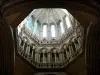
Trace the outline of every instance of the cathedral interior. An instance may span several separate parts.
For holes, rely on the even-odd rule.
[[[100,13],[100,4],[98,1],[94,0],[82,0],[84,1],[78,0],[56,0],[52,1],[46,0],[1,0],[0,3],[0,75],[99,75],[100,71],[100,66],[99,62],[100,58],[100,28],[100,17],[99,19]]]

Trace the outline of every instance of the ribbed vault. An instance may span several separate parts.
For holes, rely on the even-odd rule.
[[[63,68],[76,58],[76,57],[82,53],[83,47],[83,40],[84,34],[83,36],[84,31],[83,27],[80,24],[66,9],[56,8],[43,8],[41,9],[35,9],[21,22],[17,28],[17,29],[18,51],[19,54],[26,59],[28,58],[28,62],[29,61],[37,68]]]

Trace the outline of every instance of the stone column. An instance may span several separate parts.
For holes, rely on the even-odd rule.
[[[47,28],[47,34],[49,41],[51,38],[51,25],[48,25]]]
[[[35,60],[35,50],[32,50],[32,58],[34,62]]]
[[[66,20],[65,21],[66,15],[63,19],[64,27],[66,31],[68,29],[67,25]]]
[[[23,42],[22,50],[25,51],[25,45],[26,41],[24,39]]]
[[[72,58],[73,53],[71,45],[69,45],[69,53],[71,60]]]
[[[21,42],[22,40],[20,36],[16,36],[18,37],[18,45],[21,46]]]
[[[47,57],[48,55],[48,63],[52,62],[51,61],[51,53],[49,51]]]
[[[80,47],[81,45],[81,43],[82,41],[80,37],[78,37],[78,42]]]
[[[39,64],[40,62],[40,53],[36,53],[39,54],[37,56],[37,60]]]
[[[59,55],[60,57],[60,64],[62,61],[62,53],[61,51]]]
[[[82,41],[80,37],[78,37],[78,42],[79,44],[78,49],[79,47],[78,52],[82,51],[81,50],[80,46],[81,47],[82,47],[81,43],[82,45]]]
[[[58,40],[60,35],[60,33],[59,35],[60,31],[60,28],[56,23],[55,28],[55,35]]]
[[[67,51],[68,50],[65,50],[66,56],[66,60],[68,60],[68,55],[66,54],[68,54]]]
[[[43,63],[46,63],[46,58],[45,53],[46,55],[46,50],[45,49],[41,52],[43,52]]]
[[[60,61],[60,57],[58,52],[57,54],[57,63],[61,62]]]
[[[61,34],[60,23],[57,27],[58,37],[59,40],[61,36]]]
[[[74,43],[76,50],[77,52],[79,48],[79,45],[74,42]]]
[[[68,62],[70,58],[70,52],[66,50],[66,58]]]
[[[32,52],[31,58],[33,58],[33,49]]]
[[[45,54],[43,52],[43,63],[45,63]]]
[[[64,62],[65,61],[64,54],[64,50],[62,53],[62,61]]]
[[[55,64],[57,60],[56,56],[56,53],[54,53],[55,59]]]
[[[42,39],[43,32],[42,28],[43,29],[42,25],[40,26],[39,27],[40,33],[39,34],[39,38]]]
[[[37,58],[38,60],[37,53],[38,52],[35,52],[35,61],[38,62],[38,61]]]
[[[29,55],[30,49],[29,45],[27,45],[26,50],[26,54]]]
[[[28,52],[27,50],[29,56],[30,54],[30,45],[28,45]]]
[[[53,61],[52,55],[53,57],[53,53],[51,51],[51,62],[49,63],[53,63],[53,62],[52,59]]]

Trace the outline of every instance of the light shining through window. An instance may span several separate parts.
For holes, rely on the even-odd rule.
[[[68,17],[65,18],[66,22],[68,28],[71,27],[71,23]]]
[[[47,25],[43,25],[43,37],[47,37]]]
[[[34,24],[33,34],[36,34],[38,30],[38,23],[36,21]]]
[[[62,22],[60,22],[61,32],[63,35],[64,31],[64,27]]]
[[[29,17],[26,22],[26,27],[29,29],[33,28],[32,27],[32,17]]]
[[[55,25],[51,25],[51,36],[54,37],[55,37]]]

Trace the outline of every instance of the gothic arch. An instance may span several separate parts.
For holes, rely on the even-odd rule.
[[[53,52],[56,48],[57,53],[59,50],[59,49],[55,47],[54,47],[50,49],[50,52]]]
[[[67,49],[68,45],[68,43],[64,43],[66,44],[63,44],[60,50],[64,50]]]
[[[40,51],[40,52],[44,49],[47,51],[49,50],[47,48],[42,48],[38,50]]]

